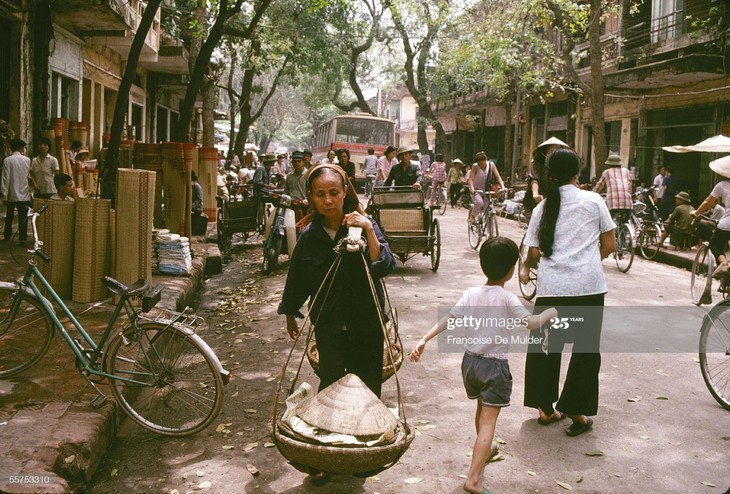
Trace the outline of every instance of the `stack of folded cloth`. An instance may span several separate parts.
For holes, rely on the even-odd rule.
[[[160,273],[169,274],[189,274],[192,268],[192,260],[189,242],[189,239],[173,233],[158,233],[155,237],[156,250],[157,258],[157,269]]]
[[[159,272],[158,242],[157,235],[166,235],[171,232],[167,229],[152,229],[152,264],[151,268],[153,272]]]

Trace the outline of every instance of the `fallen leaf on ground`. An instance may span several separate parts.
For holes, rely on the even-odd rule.
[[[373,475],[373,476],[368,477],[368,479],[376,481],[379,481],[380,480],[378,476],[377,475]]]
[[[577,475],[575,479],[576,484],[577,483],[581,483],[583,480],[583,476],[581,475]]]
[[[655,398],[658,400],[668,400],[670,399],[666,396],[659,396]]]
[[[638,437],[638,438],[646,440],[650,439],[650,436],[640,435],[636,437]]]
[[[196,472],[196,476],[201,477],[205,475],[205,472],[200,470]]]
[[[258,442],[254,442],[252,443],[248,443],[244,446],[243,451],[249,451],[258,447]]]
[[[271,442],[265,442],[263,445],[264,448],[268,448],[275,447],[275,444]]]
[[[234,446],[232,445],[223,445],[222,448],[224,450],[230,450],[234,449]]]
[[[632,398],[630,398],[626,401],[631,402],[637,402],[641,400],[641,396],[636,396]]]
[[[467,477],[467,475],[463,474],[459,474],[458,477],[464,479],[468,478]]]
[[[200,489],[207,489],[211,487],[212,486],[212,482],[210,481],[205,481],[198,484],[197,488]]]
[[[572,486],[564,482],[558,481],[556,479],[556,483],[561,487],[566,490],[572,491]]]
[[[595,450],[585,453],[586,456],[597,457],[604,456],[603,452],[599,450]]]
[[[507,444],[506,440],[500,437],[498,437],[494,440],[499,444],[505,445]]]
[[[701,485],[702,484],[706,486],[711,487],[713,488],[717,486],[713,483],[706,481],[701,481]]]
[[[531,476],[536,476],[536,472],[532,471],[527,471],[527,474]]]
[[[270,377],[266,379],[266,382],[271,382],[277,379],[276,378],[276,377]]]
[[[412,477],[410,478],[404,479],[404,483],[409,484],[415,484],[420,483],[423,479],[416,477]]]
[[[667,377],[672,377],[672,375],[666,372],[663,369],[659,369],[655,372],[659,375]]]
[[[239,393],[237,390],[236,392],[231,395],[231,397],[237,397]]]
[[[257,413],[257,410],[253,409],[244,409],[245,414],[246,413],[253,414]]]
[[[504,460],[504,457],[500,454],[496,454],[495,456],[491,457],[488,461],[489,463],[496,462]]]
[[[111,476],[114,477],[118,476],[118,469],[113,469],[111,473]]]
[[[252,464],[247,464],[246,467],[250,474],[254,476],[258,476],[259,474],[259,470]]]
[[[415,395],[415,392],[411,391],[412,392],[408,392],[406,395],[406,397],[410,397]]]

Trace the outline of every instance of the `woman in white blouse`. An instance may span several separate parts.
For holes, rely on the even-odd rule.
[[[549,179],[547,198],[535,207],[524,242],[530,247],[527,262],[519,277],[526,279],[530,267],[538,267],[538,281],[535,311],[555,306],[560,316],[547,324],[547,331],[541,330],[541,336],[549,335],[546,355],[541,341],[530,344],[526,360],[524,405],[537,408],[539,413],[538,423],[546,425],[560,421],[567,415],[573,422],[565,432],[571,437],[589,431],[594,421],[588,416],[596,415],[598,404],[598,376],[601,364],[600,345],[604,299],[607,288],[601,263],[615,248],[614,224],[604,201],[598,194],[582,190],[575,186],[579,176],[580,160],[574,151],[565,148],[555,150],[548,159]],[[559,396],[558,391],[562,350],[566,342],[573,342],[573,349],[564,385]]]

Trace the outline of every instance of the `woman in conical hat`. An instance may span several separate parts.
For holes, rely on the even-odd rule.
[[[547,156],[552,153],[555,149],[561,148],[570,148],[567,144],[555,137],[551,137],[537,146],[533,153],[533,157],[528,174],[527,182],[528,186],[523,203],[526,214],[531,212],[535,205],[539,203],[544,198],[547,188],[547,169],[545,165]]]
[[[729,270],[730,266],[725,251],[730,237],[730,156],[726,156],[710,163],[711,170],[721,178],[707,197],[698,208],[689,214],[696,216],[712,210],[719,201],[725,205],[725,212],[718,222],[717,227],[710,241],[709,247],[717,262],[717,267],[712,276],[720,277]]]
[[[304,227],[291,258],[285,289],[277,313],[287,315],[287,332],[293,339],[300,333],[296,317],[303,317],[299,309],[309,298],[309,316],[314,326],[319,359],[320,391],[348,373],[355,373],[379,398],[381,389],[384,337],[380,322],[382,317],[386,321],[384,292],[380,279],[393,271],[395,262],[387,242],[375,221],[365,216],[354,189],[344,170],[339,165],[321,164],[310,169],[307,178],[307,189],[310,207],[309,213],[299,224]],[[348,227],[360,227],[365,238],[364,263],[361,253],[343,253],[336,273],[328,278],[319,296],[313,300],[338,255],[333,249],[348,233]],[[367,270],[374,283],[378,301],[373,298]]]

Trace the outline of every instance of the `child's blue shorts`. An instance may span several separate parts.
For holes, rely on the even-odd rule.
[[[467,351],[464,355],[461,368],[463,381],[466,392],[470,399],[480,398],[483,405],[495,407],[505,407],[509,405],[512,390],[513,380],[509,367],[508,360],[495,358],[482,357]]]

